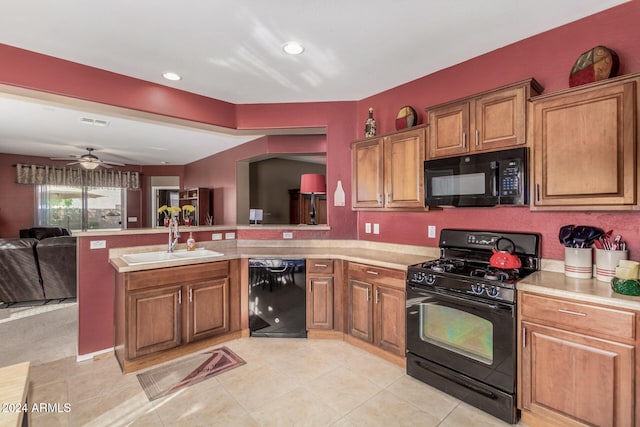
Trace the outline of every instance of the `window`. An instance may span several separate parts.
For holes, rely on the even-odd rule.
[[[123,229],[124,221],[126,190],[118,188],[102,188],[67,186],[40,185],[37,188],[37,210],[36,217],[38,226],[57,226],[75,230],[100,229]]]

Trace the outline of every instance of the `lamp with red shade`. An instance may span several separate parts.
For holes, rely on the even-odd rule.
[[[325,176],[321,174],[303,174],[301,177],[300,193],[305,194],[311,194],[310,219],[310,225],[317,225],[316,218],[315,194],[326,194],[326,189]]]

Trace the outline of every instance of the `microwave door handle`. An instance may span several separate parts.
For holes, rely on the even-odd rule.
[[[497,197],[498,197],[498,190],[497,186],[499,177],[499,166],[495,168],[494,168],[491,180],[492,180],[492,196]]]

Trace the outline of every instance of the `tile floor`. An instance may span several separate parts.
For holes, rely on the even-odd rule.
[[[280,426],[445,426],[509,426],[499,420],[461,402],[406,375],[403,369],[341,341],[296,339],[244,338],[224,343],[246,361],[245,365],[209,379],[164,398],[149,403],[134,374],[122,375],[111,353],[88,361],[76,362],[75,348],[77,305],[72,305],[30,316],[7,320],[0,312],[0,342],[5,343],[0,358],[0,367],[31,359],[31,401],[37,403],[70,403],[70,412],[31,414],[31,421],[33,426]]]

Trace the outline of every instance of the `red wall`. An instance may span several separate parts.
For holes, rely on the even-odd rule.
[[[412,105],[421,117],[421,123],[425,122],[426,107],[533,77],[545,87],[545,94],[568,88],[569,73],[576,59],[584,52],[597,45],[604,45],[616,51],[622,64],[619,75],[640,72],[640,26],[637,21],[640,16],[640,1],[634,1],[497,50],[358,102],[358,122],[363,124],[368,116],[368,107],[373,107],[379,133],[394,131],[394,120],[398,110],[404,105]],[[499,208],[463,209],[450,208],[441,211],[422,213],[388,213],[360,212],[358,220],[358,235],[360,239],[433,246],[437,246],[437,239],[427,239],[427,225],[436,225],[438,230],[444,227],[506,230],[513,231],[534,231],[542,234],[542,255],[546,258],[564,259],[564,251],[557,238],[558,228],[566,224],[593,225],[619,233],[629,242],[631,259],[640,259],[640,217],[638,213],[534,212],[520,208]],[[380,235],[364,234],[366,222],[380,224]]]

